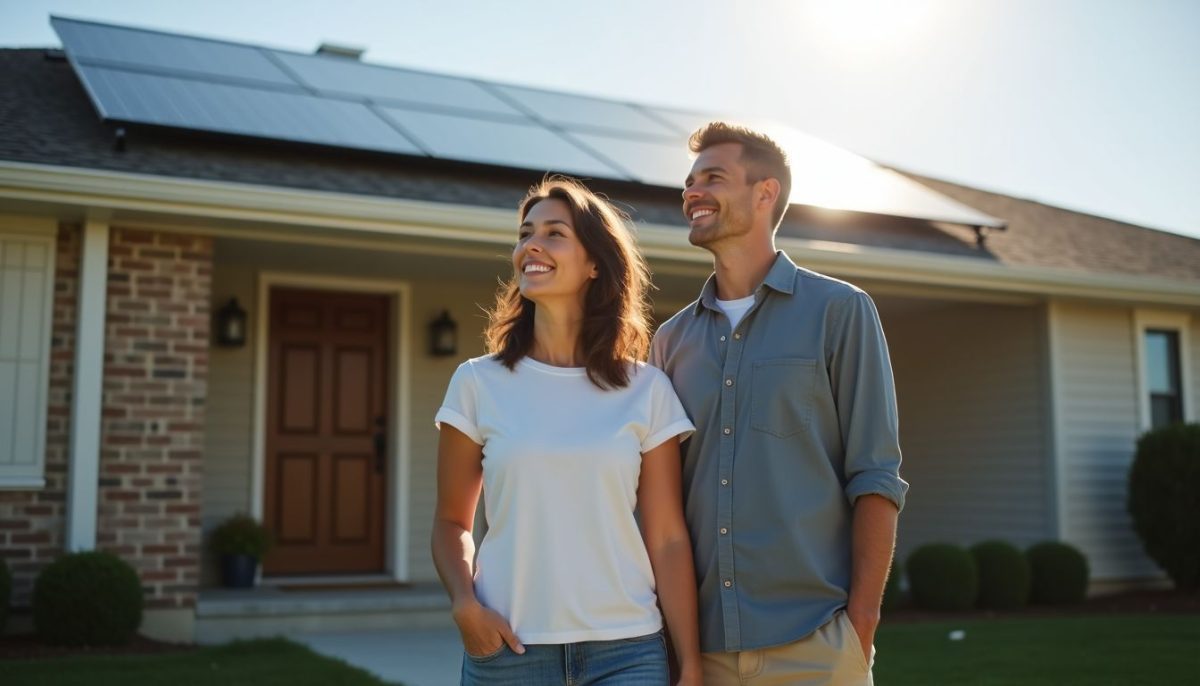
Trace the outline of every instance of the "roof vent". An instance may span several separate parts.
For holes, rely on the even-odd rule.
[[[367,49],[356,47],[323,42],[317,49],[315,54],[358,61]]]

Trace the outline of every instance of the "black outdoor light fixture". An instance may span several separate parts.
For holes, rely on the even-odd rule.
[[[217,341],[219,345],[229,347],[239,347],[245,344],[246,338],[246,330],[247,314],[238,304],[236,298],[231,298],[228,302],[217,314],[216,329]]]
[[[450,356],[457,354],[457,324],[449,315],[448,311],[444,310],[440,316],[430,323],[430,348],[432,356]]]

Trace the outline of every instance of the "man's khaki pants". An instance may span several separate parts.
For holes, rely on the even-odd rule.
[[[874,651],[872,647],[871,664],[865,659],[858,636],[845,612],[839,612],[832,619],[809,636],[793,643],[756,650],[703,654],[703,676],[705,686],[874,686],[870,668],[874,661]]]

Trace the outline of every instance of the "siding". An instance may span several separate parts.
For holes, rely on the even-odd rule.
[[[1021,547],[1052,536],[1052,464],[1049,458],[1047,364],[1044,343],[1044,314],[1036,307],[983,304],[905,305],[890,308],[885,299],[880,306],[896,378],[903,457],[902,476],[912,484],[905,510],[900,517],[897,558],[901,562],[915,547],[928,542],[950,542],[964,545],[1000,537]]]
[[[216,312],[233,296],[248,313],[248,344],[238,349],[211,348],[204,470],[203,526],[206,533],[234,512],[248,512],[252,506],[254,366],[258,273],[267,271],[407,281],[413,289],[410,338],[401,342],[401,354],[409,356],[411,407],[404,411],[408,419],[409,475],[407,486],[409,527],[407,551],[410,581],[429,581],[438,579],[428,550],[435,499],[437,431],[432,422],[449,379],[460,361],[483,353],[481,334],[485,319],[478,305],[491,303],[498,271],[506,266],[499,258],[464,278],[452,278],[466,270],[460,265],[448,271],[431,259],[398,255],[366,256],[333,250],[311,250],[291,247],[279,248],[264,257],[261,252],[239,255],[237,243],[219,243],[213,281],[212,312]],[[459,354],[451,358],[433,358],[428,353],[428,324],[446,308],[458,324]],[[216,562],[206,550],[201,585],[217,585]],[[432,278],[440,270],[444,278]]]
[[[1063,483],[1060,490],[1064,540],[1081,548],[1088,558],[1094,580],[1112,580],[1159,576],[1157,568],[1144,556],[1125,509],[1128,471],[1139,431],[1136,349],[1134,345],[1133,314],[1129,309],[1059,302],[1052,307],[1056,335],[1054,356],[1059,366],[1057,394],[1059,401],[1057,425]]]

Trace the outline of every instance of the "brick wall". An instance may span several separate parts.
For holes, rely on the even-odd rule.
[[[98,547],[116,553],[136,567],[143,581],[147,607],[188,607],[194,605],[201,555],[202,456],[208,355],[212,244],[209,238],[113,228],[110,246],[99,500]]]
[[[13,605],[20,608],[29,604],[34,579],[38,571],[62,552],[65,527],[65,498],[70,412],[69,400],[73,378],[80,230],[78,226],[62,226],[58,233],[57,240],[47,421],[45,468],[46,487],[38,491],[0,491],[0,556],[6,559],[13,574]]]

